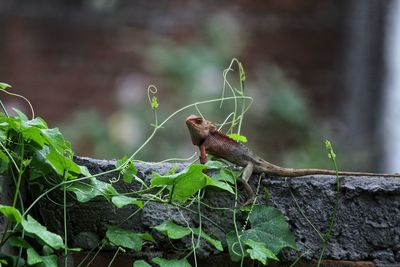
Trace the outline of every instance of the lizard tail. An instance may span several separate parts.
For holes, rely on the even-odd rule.
[[[295,177],[311,175],[337,175],[335,174],[346,176],[370,176],[393,177],[399,177],[400,175],[396,173],[396,174],[377,173],[361,172],[350,172],[342,171],[336,172],[335,170],[313,169],[300,169],[286,168],[275,165],[268,162],[264,160],[261,160],[261,169],[257,171],[266,173],[272,175],[290,177]]]

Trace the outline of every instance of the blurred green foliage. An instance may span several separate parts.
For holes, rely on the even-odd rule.
[[[253,105],[245,116],[241,133],[248,138],[248,146],[261,156],[272,162],[291,167],[330,167],[330,163],[326,156],[323,140],[332,136],[322,127],[298,85],[284,74],[278,67],[267,62],[260,66],[252,66],[251,71],[246,69],[246,58],[242,59],[246,73],[245,93],[255,99]],[[239,24],[230,16],[224,14],[213,17],[202,28],[204,38],[188,43],[178,43],[171,40],[161,40],[147,47],[144,52],[146,72],[150,74],[159,89],[157,95],[157,112],[160,120],[181,107],[194,102],[221,97],[223,82],[223,72],[231,59],[242,52],[242,48],[246,45],[245,36]],[[154,119],[151,103],[147,103],[146,88],[146,74],[136,73],[116,88],[117,101],[118,107],[113,114],[103,116],[96,110],[79,111],[63,124],[61,128],[78,154],[102,158],[119,158],[135,151],[151,132]],[[194,109],[178,116],[172,120],[160,131],[146,148],[138,154],[138,159],[150,161],[158,161],[170,158],[187,158],[197,151],[191,144],[184,121],[187,116],[198,111]],[[225,101],[221,109],[219,103],[199,106],[203,116],[220,124],[233,109],[233,103]],[[227,77],[232,86],[238,88],[240,83],[239,71],[235,69]]]

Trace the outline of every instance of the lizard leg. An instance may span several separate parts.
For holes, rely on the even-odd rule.
[[[249,162],[246,167],[245,166],[243,173],[242,178],[247,184],[250,178],[252,173],[253,173],[254,165],[253,163]]]
[[[245,190],[248,197],[247,201],[242,205],[245,206],[253,202],[254,198],[256,197],[253,190],[248,183],[249,180],[253,171],[254,167],[253,163],[250,163],[250,161],[244,169],[242,176],[243,177],[238,180],[243,184]]]
[[[205,164],[207,162],[207,158],[206,149],[204,144],[200,144],[202,145],[199,145],[200,153],[200,162],[201,164]]]
[[[252,203],[256,196],[253,190],[247,182],[241,178],[239,178],[238,181],[242,183],[243,186],[247,196],[247,200],[241,205],[244,206],[245,206],[251,203]]]

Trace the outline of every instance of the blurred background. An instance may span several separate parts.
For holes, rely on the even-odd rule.
[[[153,113],[147,99],[147,88],[151,83],[157,86],[159,103],[158,116],[160,122],[176,110],[190,103],[220,97],[223,84],[223,71],[236,56],[242,63],[246,74],[245,93],[255,100],[244,120],[241,133],[249,138],[248,146],[268,161],[289,167],[313,167],[332,168],[323,142],[327,138],[332,141],[338,157],[339,168],[343,170],[400,172],[399,121],[400,82],[395,75],[400,68],[400,9],[398,1],[350,0],[346,1],[326,0],[183,1],[179,0],[146,1],[120,0],[40,0],[34,1],[12,0],[0,0],[0,81],[11,84],[14,92],[26,96],[32,103],[38,116],[43,117],[51,127],[59,127],[79,155],[110,159],[133,153],[146,139],[152,130]],[[167,123],[136,158],[154,162],[170,158],[187,158],[197,151],[190,141],[183,119],[197,110],[191,109],[179,114]],[[201,111],[210,121],[223,122],[232,103],[225,102],[223,111],[219,109],[219,104],[200,106]],[[15,107],[29,113],[27,105],[17,99],[0,94],[8,108]],[[237,81],[237,67],[229,77],[234,86]]]

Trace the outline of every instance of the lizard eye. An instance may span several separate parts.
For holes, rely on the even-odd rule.
[[[201,124],[202,123],[202,119],[200,118],[199,118],[195,120],[196,125],[197,124]]]

